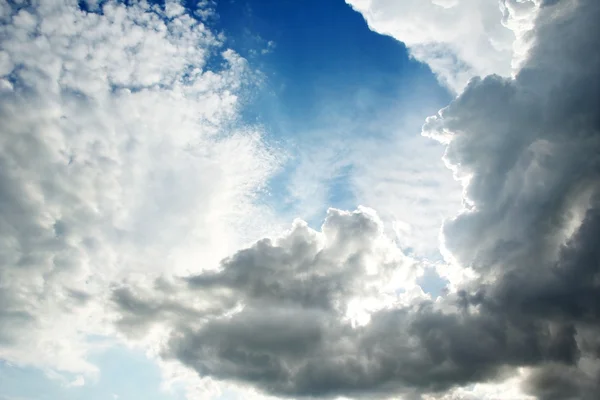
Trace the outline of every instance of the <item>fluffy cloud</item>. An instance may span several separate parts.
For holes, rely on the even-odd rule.
[[[94,373],[95,367],[86,362],[86,335],[110,332],[103,306],[110,282],[135,274],[151,275],[166,271],[182,273],[208,268],[254,234],[252,214],[266,222],[266,216],[252,203],[274,166],[273,156],[261,144],[260,133],[236,122],[238,97],[251,77],[244,60],[230,50],[224,49],[218,36],[174,4],[165,9],[142,2],[130,6],[104,1],[101,9],[91,1],[83,10],[76,1],[0,2],[0,211],[0,358],[13,362],[77,373]],[[196,263],[200,253],[205,265]],[[217,68],[207,68],[208,61]]]
[[[113,300],[122,315],[118,323],[125,334],[138,335],[140,325],[146,330],[152,325],[171,321],[171,337],[162,350],[162,357],[177,359],[204,375],[241,382],[259,384],[262,389],[277,395],[324,395],[341,394],[347,391],[363,391],[388,381],[391,377],[386,354],[391,356],[410,344],[386,336],[391,333],[409,336],[402,319],[411,317],[395,310],[403,304],[408,305],[426,297],[414,282],[423,267],[402,254],[383,233],[382,223],[372,210],[362,208],[352,213],[330,209],[320,233],[298,220],[287,234],[274,240],[265,239],[223,261],[219,270],[172,281],[159,280],[144,290],[134,286],[124,286],[115,290]],[[411,371],[409,379],[420,380]],[[394,325],[400,329],[389,330]]]
[[[371,29],[382,34],[389,35],[406,44],[412,56],[418,60],[427,63],[445,84],[459,93],[470,78],[494,73],[509,77],[526,49],[523,33],[530,28],[540,0],[410,0],[406,1],[384,0],[346,0],[354,9],[363,15]]]
[[[561,326],[551,329],[492,308],[473,313],[466,303],[467,293],[454,294],[437,303],[428,300],[414,281],[423,267],[401,253],[383,233],[381,221],[372,211],[363,208],[351,213],[331,209],[320,232],[315,232],[299,220],[289,233],[275,240],[265,239],[223,261],[220,270],[168,281],[160,279],[145,289],[134,286],[121,286],[114,291],[113,301],[121,314],[118,324],[124,333],[135,337],[157,325],[166,325],[170,336],[160,351],[162,358],[178,360],[203,376],[255,385],[272,395],[327,397],[343,395],[364,398],[402,394],[410,398],[419,398],[419,394],[449,391],[456,386],[510,375],[510,367],[533,365],[547,361],[567,363],[571,361],[569,329]]]
[[[339,395],[370,398],[402,395],[406,398],[502,398],[476,393],[487,382],[511,378],[525,393],[513,393],[521,398],[594,400],[600,390],[600,258],[598,242],[600,231],[600,168],[597,155],[600,151],[600,50],[597,38],[600,3],[594,0],[560,0],[541,3],[534,29],[529,34],[532,45],[515,78],[494,75],[472,81],[451,105],[427,121],[423,133],[448,144],[446,160],[464,186],[464,211],[444,225],[444,247],[455,263],[476,272],[475,279],[442,299],[431,301],[412,283],[421,268],[386,240],[378,217],[364,208],[352,213],[331,210],[320,233],[300,223],[279,240],[263,240],[223,261],[219,271],[197,274],[175,281],[158,281],[144,290],[131,286],[122,286],[113,293],[113,301],[121,316],[119,327],[132,336],[137,326],[167,323],[171,338],[162,346],[162,355],[195,369],[201,375],[251,384],[271,394],[294,397],[331,397]],[[393,274],[405,276],[394,283]]]

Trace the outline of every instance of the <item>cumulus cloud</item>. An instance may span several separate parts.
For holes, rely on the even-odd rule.
[[[169,338],[161,349],[163,358],[178,360],[203,376],[248,383],[270,394],[293,397],[334,397],[379,398],[402,395],[406,399],[502,398],[503,394],[479,394],[487,383],[508,379],[522,390],[512,393],[520,398],[594,400],[600,390],[600,258],[598,239],[600,232],[600,170],[597,156],[600,152],[600,56],[598,24],[600,5],[596,0],[562,0],[541,2],[534,28],[528,33],[531,46],[515,77],[490,76],[472,80],[459,97],[424,125],[423,133],[447,144],[446,161],[464,187],[464,211],[444,224],[444,246],[453,263],[474,270],[476,277],[442,299],[431,301],[412,283],[422,267],[401,253],[383,234],[378,216],[364,208],[350,214],[331,209],[320,233],[298,222],[289,233],[276,240],[263,240],[223,261],[220,270],[196,274],[175,281],[158,281],[146,289],[124,285],[113,292],[113,302],[121,317],[118,323],[123,332],[133,336],[136,326],[168,323]],[[405,278],[391,280],[396,273]]]
[[[411,0],[405,1],[383,0],[346,0],[354,9],[362,14],[373,31],[393,37],[406,44],[412,56],[422,62],[427,63],[440,80],[459,94],[471,77],[493,74],[510,76],[527,47],[523,34],[530,29],[538,7],[539,0]]]
[[[411,346],[386,338],[392,326],[398,325],[397,335],[408,334],[397,319],[397,307],[426,298],[414,281],[422,271],[422,266],[404,255],[384,234],[382,223],[372,210],[361,208],[353,213],[330,209],[320,232],[314,231],[299,219],[287,234],[277,239],[265,239],[223,261],[219,270],[168,282],[160,280],[144,291],[137,287],[124,286],[115,290],[113,301],[122,314],[118,324],[125,333],[136,335],[139,325],[163,324],[172,320],[171,338],[162,350],[162,357],[177,359],[205,376],[259,384],[262,389],[277,395],[326,395],[341,394],[345,391],[362,391],[391,379],[383,360],[369,358],[398,353],[394,346]]]
[[[166,270],[181,273],[205,269],[245,242],[255,232],[252,214],[266,223],[268,217],[253,205],[255,196],[275,166],[274,159],[261,142],[260,133],[237,122],[238,97],[252,78],[244,59],[222,45],[220,37],[172,1],[164,8],[142,2],[131,4],[64,1],[0,2],[0,220],[0,357],[12,363],[86,374],[94,373],[95,367],[86,361],[86,335],[109,333],[112,329],[103,310],[110,282],[139,273],[148,277]],[[207,264],[198,264],[198,253]]]
[[[600,260],[598,256],[598,199],[600,127],[599,113],[600,90],[598,31],[595,21],[600,13],[597,1],[564,1],[546,3],[541,9],[536,23],[534,44],[525,63],[514,80],[493,76],[473,81],[456,101],[426,124],[424,133],[450,141],[446,156],[459,178],[465,179],[468,209],[445,225],[445,245],[462,265],[472,267],[481,274],[484,283],[476,296],[467,301],[521,319],[526,319],[555,332],[562,332],[560,351],[565,365],[540,366],[528,382],[528,389],[542,398],[591,398],[598,390],[598,350],[591,337],[598,335],[598,279]]]
[[[558,364],[572,362],[570,329],[560,326],[552,329],[492,308],[473,313],[465,303],[466,293],[458,293],[436,303],[428,299],[414,282],[423,266],[403,255],[383,233],[381,221],[372,211],[363,208],[351,213],[331,209],[320,233],[298,220],[289,233],[275,240],[265,239],[223,261],[220,270],[169,281],[159,280],[146,290],[126,285],[115,290],[113,300],[121,315],[118,325],[127,335],[138,335],[140,325],[146,331],[153,325],[169,325],[170,337],[161,350],[161,357],[178,360],[203,376],[256,385],[265,392],[278,396],[331,397],[342,395],[363,398],[384,397],[395,393],[418,399],[420,394],[449,391],[457,386],[510,375],[510,367],[553,361]]]

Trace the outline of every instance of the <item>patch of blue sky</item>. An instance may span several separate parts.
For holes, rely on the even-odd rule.
[[[302,217],[315,227],[319,226],[328,207],[354,208],[362,200],[356,198],[353,186],[353,143],[366,138],[377,140],[384,149],[387,141],[398,142],[397,133],[417,137],[425,117],[434,113],[451,99],[449,92],[440,86],[428,67],[411,59],[402,43],[371,31],[361,15],[352,10],[343,0],[224,0],[213,2],[216,11],[204,20],[213,31],[224,33],[226,47],[232,48],[248,60],[252,68],[259,72],[260,83],[251,87],[243,101],[242,122],[263,126],[267,142],[287,154],[286,161],[259,199],[286,219]],[[316,182],[297,188],[298,175],[305,175],[312,163],[314,170],[309,173]],[[222,69],[224,60],[216,52],[205,67],[216,71]],[[197,1],[187,1],[188,12],[195,10]],[[155,6],[164,8],[165,0],[152,0]]]
[[[351,208],[357,206],[352,189],[352,166],[339,161],[350,148],[353,141],[369,138],[385,140],[396,127],[412,117],[412,124],[406,132],[417,136],[423,120],[448,102],[450,95],[438,82],[427,66],[410,59],[405,46],[393,39],[370,31],[361,15],[355,12],[342,0],[321,1],[317,0],[294,1],[282,0],[231,0],[217,2],[216,10],[219,17],[211,22],[214,28],[225,33],[227,44],[249,60],[250,64],[263,74],[262,84],[246,102],[243,111],[244,121],[264,126],[267,141],[275,143],[289,155],[289,161],[273,179],[264,199],[278,212],[308,219],[311,225],[318,225],[328,206]],[[295,193],[291,186],[302,159],[325,151],[329,154],[315,161],[315,169],[331,169],[320,174],[324,185],[314,185],[315,192]],[[318,198],[324,201],[316,212],[302,209],[306,202],[297,196]]]
[[[447,287],[448,283],[449,283],[447,279],[440,277],[433,267],[431,267],[426,269],[421,277],[417,280],[417,284],[421,287],[424,292],[430,294],[434,298],[445,295]]]
[[[90,361],[99,368],[100,374],[96,381],[88,380],[78,383],[78,376],[67,374],[53,374],[45,373],[37,369],[14,366],[0,361],[0,399],[17,400],[168,400],[185,400],[182,389],[174,388],[167,391],[161,389],[162,377],[158,366],[141,353],[117,346],[108,349],[92,357]]]
[[[356,208],[359,204],[355,204],[356,200],[354,193],[351,188],[350,182],[349,181],[352,174],[353,166],[351,165],[345,165],[340,167],[329,183],[329,190],[328,203],[330,207],[341,209],[351,209]]]

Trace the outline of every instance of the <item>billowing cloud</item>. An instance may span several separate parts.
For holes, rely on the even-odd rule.
[[[598,254],[598,196],[600,172],[597,154],[600,149],[599,88],[599,50],[597,20],[600,7],[595,1],[565,1],[547,3],[541,8],[535,31],[535,44],[521,70],[514,80],[493,76],[473,81],[462,95],[438,116],[430,119],[424,129],[425,133],[450,141],[446,156],[458,177],[465,179],[468,210],[445,224],[445,245],[462,265],[474,268],[486,282],[469,302],[521,319],[531,321],[555,332],[563,331],[561,351],[566,365],[546,365],[536,370],[528,384],[529,389],[541,398],[592,398],[600,382],[597,341],[599,323],[598,304],[600,261]]]
[[[600,390],[600,245],[600,167],[597,156],[600,152],[600,47],[598,27],[600,4],[594,0],[561,0],[542,3],[529,38],[532,44],[515,78],[495,75],[473,80],[456,100],[425,124],[423,133],[448,144],[445,159],[464,186],[464,211],[444,225],[444,246],[453,263],[476,272],[475,279],[434,302],[412,283],[422,267],[404,255],[384,236],[378,216],[364,208],[351,214],[331,209],[320,233],[299,222],[279,240],[263,240],[223,261],[218,271],[195,274],[179,280],[160,280],[144,290],[128,284],[113,291],[113,302],[120,314],[120,330],[134,336],[139,325],[166,324],[170,334],[161,351],[164,358],[178,360],[203,376],[248,383],[267,393],[291,397],[335,397],[373,398],[403,395],[406,399],[491,398],[468,389],[505,379],[520,380],[520,398],[593,400]],[[403,279],[390,279],[398,273]]]
[[[373,31],[393,37],[406,44],[412,56],[418,60],[428,64],[441,81],[459,93],[471,77],[492,74],[510,76],[526,48],[523,33],[530,28],[540,0],[406,0],[402,1],[388,0],[346,0],[354,9],[362,14]]]
[[[0,5],[0,241],[0,358],[10,362],[77,373],[94,373],[95,367],[86,362],[86,335],[111,332],[103,308],[110,282],[135,274],[147,276],[167,270],[182,273],[207,268],[245,242],[254,223],[252,214],[266,223],[265,215],[252,202],[275,165],[273,158],[261,142],[260,133],[237,122],[238,96],[252,77],[244,59],[222,45],[220,38],[174,2],[164,9],[141,2],[129,6],[110,1],[97,4],[72,1],[13,2],[1,0]],[[197,263],[199,253],[206,264]]]
[[[407,325],[401,322],[411,315],[395,309],[403,304],[407,305],[426,297],[414,282],[421,272],[422,266],[404,255],[383,233],[382,223],[372,210],[362,208],[352,213],[331,209],[320,232],[314,231],[298,220],[287,234],[277,239],[265,239],[223,261],[220,270],[187,277],[180,281],[158,281],[148,289],[126,286],[115,289],[113,301],[121,311],[120,327],[127,334],[138,335],[138,327],[171,322],[174,329],[166,346],[162,351],[162,357],[178,359],[201,374],[223,379],[259,384],[262,389],[277,395],[330,395],[353,391],[363,392],[389,380],[392,366],[379,357],[398,353],[399,348],[411,348],[410,343],[397,342],[388,337],[391,332],[408,338]],[[421,380],[410,371],[408,379]]]
[[[414,282],[423,267],[401,253],[383,233],[381,221],[371,210],[360,209],[352,213],[330,210],[321,232],[315,232],[299,220],[288,234],[275,240],[265,239],[223,261],[219,271],[202,273],[173,281],[159,280],[146,289],[126,285],[115,290],[113,300],[122,315],[118,324],[125,334],[137,336],[141,327],[147,332],[154,325],[169,325],[170,338],[160,352],[163,358],[177,360],[204,376],[256,385],[265,392],[278,396],[331,397],[342,395],[362,398],[385,397],[396,393],[416,398],[422,393],[443,392],[467,384],[510,375],[510,368],[547,362],[566,363],[573,361],[571,330],[561,326],[552,329],[491,307],[473,312],[466,303],[470,297],[461,292],[436,303],[428,299]]]

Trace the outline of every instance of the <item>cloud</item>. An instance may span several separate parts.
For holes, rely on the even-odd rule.
[[[599,264],[597,249],[599,170],[597,158],[600,143],[599,90],[597,27],[594,21],[600,13],[600,8],[595,1],[564,1],[546,3],[540,10],[535,30],[534,45],[515,80],[493,76],[473,81],[456,101],[426,124],[424,133],[450,141],[446,156],[457,176],[465,179],[468,210],[445,224],[445,245],[462,265],[474,268],[486,282],[469,302],[511,317],[532,322],[548,332],[560,333],[560,345],[556,350],[564,365],[545,364],[536,369],[528,383],[529,390],[543,399],[564,398],[591,398],[598,390],[598,349],[589,338],[597,335],[600,321],[597,304]]]
[[[379,398],[402,395],[407,399],[452,398],[499,398],[485,393],[485,384],[506,380],[520,386],[524,393],[513,393],[523,399],[595,399],[600,389],[600,259],[598,240],[600,232],[600,166],[597,155],[600,151],[600,66],[598,32],[600,5],[596,0],[566,0],[541,3],[534,28],[528,35],[532,44],[515,78],[493,75],[472,80],[461,95],[424,126],[423,133],[447,144],[446,161],[464,186],[464,211],[444,224],[444,246],[453,263],[476,272],[474,278],[443,298],[432,302],[413,282],[424,266],[404,255],[384,234],[381,222],[374,212],[364,208],[351,213],[331,209],[320,233],[299,222],[282,238],[262,240],[224,260],[218,271],[195,274],[171,282],[159,281],[143,289],[125,285],[115,290],[112,301],[121,315],[120,329],[131,336],[139,324],[166,324],[170,335],[160,352],[165,359],[176,359],[204,376],[250,384],[269,394],[292,397],[332,397]],[[395,273],[405,278],[391,280]],[[190,307],[196,318],[188,318]]]
[[[144,290],[126,285],[115,290],[113,300],[122,315],[119,325],[125,333],[136,335],[139,324],[162,324],[170,320],[174,330],[161,355],[167,359],[175,358],[204,375],[241,382],[259,384],[262,389],[277,395],[316,395],[341,393],[345,390],[363,390],[362,385],[372,385],[384,378],[386,366],[373,359],[374,365],[369,365],[369,351],[380,354],[378,340],[385,338],[391,323],[396,324],[393,310],[385,311],[391,306],[426,297],[414,281],[422,272],[422,266],[402,254],[383,233],[382,223],[372,210],[361,208],[353,213],[330,209],[320,232],[314,231],[298,219],[287,234],[277,239],[265,239],[223,261],[220,270],[187,277],[181,281],[159,282]],[[354,385],[348,381],[354,373],[361,373]],[[369,314],[375,317],[369,324]],[[190,316],[190,307],[196,315]]]
[[[518,56],[508,50],[502,25],[487,21],[488,5],[437,1],[434,18],[448,18],[475,10],[484,22],[482,31],[451,33],[436,19],[441,30],[407,44],[457,89],[473,74],[502,73],[472,80],[458,98],[425,125],[423,133],[448,145],[445,160],[463,184],[465,211],[444,224],[444,249],[458,266],[474,270],[475,278],[434,302],[414,283],[427,266],[405,255],[386,235],[380,218],[367,207],[351,212],[330,209],[320,232],[297,220],[287,234],[243,247],[247,240],[269,227],[269,215],[252,201],[274,168],[274,158],[261,142],[260,133],[236,123],[238,95],[250,77],[244,60],[222,46],[220,39],[174,4],[163,9],[142,3],[130,6],[109,3],[84,11],[74,2],[22,6],[1,1],[0,116],[3,122],[0,140],[0,357],[14,363],[60,370],[85,379],[96,370],[86,359],[88,334],[122,334],[133,342],[157,334],[153,345],[165,364],[173,362],[204,377],[247,384],[274,396],[329,397],[485,398],[486,383],[510,379],[522,381],[522,398],[592,400],[600,390],[600,286],[599,99],[598,1],[563,0],[540,3],[535,25],[524,38],[530,45],[513,78],[482,59],[510,66]],[[527,24],[530,13],[514,14],[521,2],[504,2],[514,8],[506,22]],[[419,46],[444,39],[441,59]],[[217,58],[223,67],[209,70],[206,63]],[[435,66],[449,60],[460,69]],[[354,7],[385,5],[374,1]]]
[[[464,302],[466,294],[458,293],[436,303],[428,299],[414,282],[423,266],[403,255],[383,233],[381,221],[370,209],[360,209],[352,213],[331,209],[320,233],[298,220],[289,233],[275,240],[265,239],[223,261],[219,271],[204,273],[169,282],[159,281],[146,290],[125,286],[115,290],[113,300],[122,317],[118,324],[125,334],[138,335],[138,326],[169,325],[170,337],[161,350],[162,358],[178,360],[203,376],[255,385],[267,393],[282,396],[332,397],[341,395],[366,398],[403,394],[412,398],[422,393],[444,392],[459,386],[509,375],[511,367],[541,363],[545,361],[571,362],[569,329],[558,326],[553,331],[489,307],[485,312],[471,312]]]
[[[79,376],[67,384],[66,387],[71,388],[81,387],[85,385],[85,379],[82,377],[84,376]]]
[[[253,203],[256,196],[277,163],[262,142],[260,132],[237,121],[238,98],[253,80],[246,61],[223,46],[219,37],[173,2],[164,9],[141,2],[129,6],[111,1],[80,8],[76,0],[25,3],[0,1],[0,120],[0,305],[0,358],[21,365],[30,365],[74,373],[93,374],[97,369],[85,359],[92,345],[85,336],[112,333],[104,307],[111,282],[134,276],[189,272],[211,267],[232,250],[238,248],[268,224],[269,216]],[[204,264],[195,262],[201,253]]]
[[[382,0],[346,0],[346,2],[363,15],[371,29],[379,33],[391,36],[405,44],[414,58],[427,64],[443,83],[460,93],[470,78],[477,76],[483,76],[495,73],[509,77],[528,46],[522,36],[531,26],[538,6],[539,0],[491,0],[487,1],[471,0],[414,0],[404,1]]]
[[[460,185],[455,182],[442,161],[443,148],[437,143],[422,137],[403,135],[381,140],[370,140],[360,141],[355,152],[355,161],[352,179],[356,195],[361,204],[367,204],[377,210],[383,221],[391,221],[391,229],[400,246],[411,254],[439,259],[439,239],[440,227],[444,219],[454,215],[461,207],[461,196]]]

